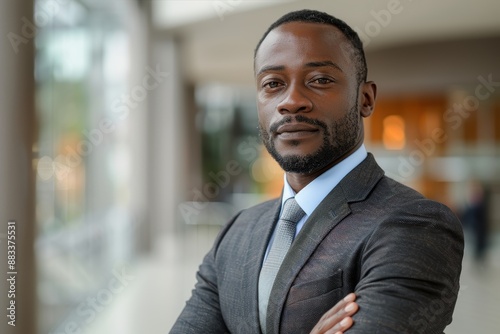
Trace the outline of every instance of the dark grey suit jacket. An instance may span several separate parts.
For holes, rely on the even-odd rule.
[[[355,324],[347,333],[427,333],[442,333],[446,325],[450,323],[458,292],[463,252],[463,235],[460,222],[448,208],[387,177],[370,154],[367,158],[344,178],[320,204],[307,221],[295,240],[281,267],[272,290],[267,317],[268,333],[299,334],[309,333],[323,314],[350,292],[355,292],[360,309],[354,317]],[[259,328],[257,290],[259,273],[263,257],[280,209],[280,199],[266,202],[241,212],[223,228],[212,249],[205,257],[197,275],[197,283],[192,295],[170,333],[175,334],[204,333],[236,333],[253,334],[262,333]]]

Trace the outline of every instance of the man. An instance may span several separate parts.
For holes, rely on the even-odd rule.
[[[362,44],[355,32],[343,22],[325,13],[306,10],[287,14],[271,25],[257,46],[254,59],[260,133],[266,148],[286,172],[282,197],[242,211],[225,226],[199,268],[195,290],[170,333],[282,333],[286,334],[323,333],[441,333],[450,322],[458,293],[463,249],[463,236],[460,223],[447,207],[429,200],[386,176],[363,146],[363,118],[372,115],[376,96],[376,84],[366,80],[367,72]]]

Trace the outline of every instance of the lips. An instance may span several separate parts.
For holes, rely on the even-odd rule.
[[[287,123],[278,127],[276,131],[277,136],[284,139],[297,139],[309,136],[314,134],[320,130],[312,125],[304,123]]]

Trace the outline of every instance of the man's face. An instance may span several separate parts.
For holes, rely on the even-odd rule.
[[[350,45],[340,31],[330,25],[296,22],[284,24],[271,31],[262,43],[257,53],[255,61],[259,124],[260,134],[267,149],[285,171],[302,174],[310,174],[326,170],[350,154],[363,143],[363,129],[360,108],[363,93],[357,81],[355,65],[350,56]]]

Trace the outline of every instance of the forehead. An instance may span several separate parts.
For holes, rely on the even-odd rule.
[[[272,65],[291,65],[295,63],[306,63],[312,61],[317,61],[330,60],[343,66],[347,72],[349,67],[355,67],[351,61],[353,49],[351,44],[338,28],[328,24],[324,24],[300,22],[290,22],[277,27],[268,34],[258,49],[255,60],[255,68],[257,73],[261,67]]]

